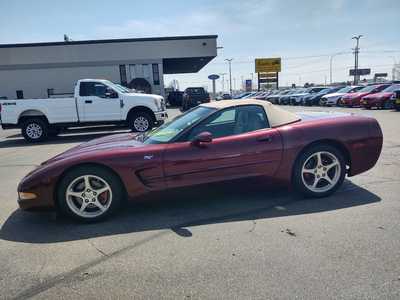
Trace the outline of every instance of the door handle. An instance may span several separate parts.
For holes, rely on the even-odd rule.
[[[90,104],[94,101],[91,100],[85,100],[85,103]]]
[[[270,136],[262,136],[258,138],[257,137],[257,141],[262,142],[270,142],[272,141],[272,137]]]

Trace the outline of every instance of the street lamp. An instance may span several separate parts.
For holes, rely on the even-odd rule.
[[[233,59],[233,58],[229,59],[225,59],[225,61],[227,61],[229,65],[229,80],[230,94],[232,97],[232,80],[231,67],[231,63]]]
[[[392,70],[392,79],[393,81],[396,80],[396,68],[397,64],[396,57],[394,56],[388,56],[393,59],[394,64]]]
[[[228,73],[219,73],[218,75],[222,76],[222,90],[223,94],[225,92],[224,85],[225,80],[224,76]]]
[[[362,36],[363,38],[363,35],[357,35],[359,36],[354,36],[351,38],[356,40],[356,47],[354,49],[355,59],[354,76],[354,85],[357,85],[358,81],[358,63],[359,45],[359,41]]]

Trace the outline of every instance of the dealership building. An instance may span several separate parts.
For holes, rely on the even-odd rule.
[[[118,39],[19,44],[0,44],[0,97],[6,97],[10,99],[37,98],[46,98],[52,95],[68,94],[73,92],[74,85],[77,80],[85,78],[107,79],[125,86],[150,93],[164,95],[163,74],[196,73],[217,55],[217,35],[202,35],[197,36],[162,37],[156,38]]]

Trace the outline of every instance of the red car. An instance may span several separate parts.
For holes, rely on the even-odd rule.
[[[53,207],[65,214],[84,221],[94,221],[107,217],[118,209],[125,198],[134,200],[136,196],[153,191],[241,178],[261,176],[264,180],[290,184],[301,194],[311,197],[328,196],[340,187],[346,175],[353,176],[372,168],[378,160],[382,145],[382,133],[378,122],[372,118],[340,113],[314,113],[294,114],[262,100],[246,99],[233,101],[220,101],[203,104],[186,112],[173,120],[150,132],[137,134],[129,133],[105,137],[84,143],[46,161],[22,179],[18,187],[19,205],[22,209]]]
[[[395,92],[399,90],[400,90],[400,84],[394,84],[389,86],[381,92],[373,94],[368,95],[362,98],[361,102],[361,106],[367,109],[371,109],[372,107],[389,109],[393,107],[393,103],[391,99]]]
[[[389,83],[387,84],[379,84],[369,85],[355,93],[350,93],[343,96],[341,100],[341,105],[349,107],[360,106],[361,99],[366,96],[371,94],[378,93],[382,91],[392,84]]]

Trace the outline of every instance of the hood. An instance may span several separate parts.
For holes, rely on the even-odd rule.
[[[301,122],[318,120],[325,119],[337,118],[342,117],[347,117],[353,115],[352,113],[332,112],[310,112],[306,111],[308,112],[300,112],[296,114],[301,118]]]
[[[163,99],[163,97],[159,95],[153,94],[136,93],[126,93],[122,95],[124,95],[128,97],[136,97],[147,99]]]
[[[59,160],[74,156],[80,154],[84,154],[89,152],[109,150],[115,150],[125,148],[138,147],[142,147],[146,145],[141,142],[136,138],[140,135],[138,134],[130,133],[121,134],[111,135],[89,141],[90,142],[83,143],[64,152],[42,163],[42,165]]]
[[[294,94],[290,95],[290,96],[297,97],[309,95],[311,93],[298,93]]]

